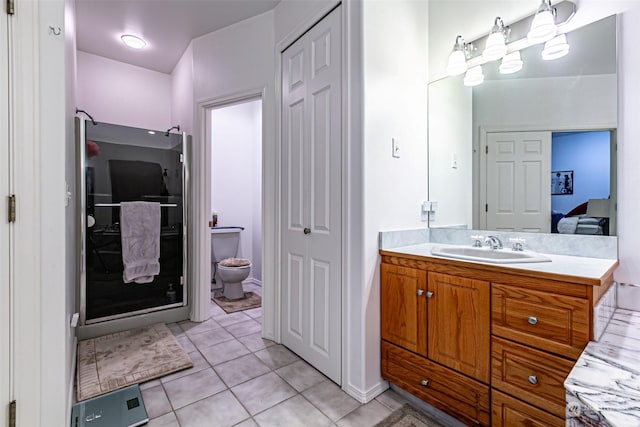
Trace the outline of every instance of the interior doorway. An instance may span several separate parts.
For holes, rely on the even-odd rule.
[[[251,264],[249,276],[243,281],[244,285],[262,286],[262,146],[263,142],[262,109],[262,97],[253,97],[230,102],[210,108],[207,114],[207,142],[210,148],[210,201],[209,211],[213,228],[241,227],[240,240],[236,257],[249,260]],[[219,280],[214,284],[215,266],[212,264],[212,291],[222,289],[222,284]]]

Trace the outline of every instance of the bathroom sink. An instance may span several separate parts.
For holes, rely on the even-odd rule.
[[[525,251],[514,251],[507,249],[495,249],[471,247],[435,247],[430,251],[434,255],[444,257],[499,264],[520,263],[526,263],[549,262],[552,260],[547,257],[533,252]]]

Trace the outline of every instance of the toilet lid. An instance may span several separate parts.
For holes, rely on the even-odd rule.
[[[242,267],[250,265],[250,261],[246,259],[236,258],[228,258],[219,262],[219,265],[225,267]]]

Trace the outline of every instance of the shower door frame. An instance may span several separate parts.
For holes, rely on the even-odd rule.
[[[192,138],[183,131],[182,136],[182,213],[182,274],[181,283],[183,287],[183,302],[168,304],[87,320],[86,315],[87,303],[86,244],[86,220],[87,216],[86,209],[86,176],[85,172],[86,164],[86,120],[76,116],[75,121],[75,130],[77,146],[77,155],[76,162],[78,166],[77,175],[77,191],[80,196],[77,205],[77,211],[78,239],[77,244],[78,280],[79,326],[84,327],[102,324],[106,322],[123,320],[138,316],[175,309],[187,310],[182,317],[187,318],[189,314],[188,252],[188,220],[190,212],[189,207],[189,163],[191,156],[191,146]],[[97,328],[98,333],[106,333],[109,329]],[[175,316],[172,316],[171,321],[176,321]],[[90,333],[86,337],[94,335]]]

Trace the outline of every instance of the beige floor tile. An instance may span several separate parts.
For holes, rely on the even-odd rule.
[[[139,384],[140,390],[143,390],[161,385],[161,383],[160,379],[155,379],[153,380],[144,382]]]
[[[252,309],[246,310],[244,310],[244,313],[250,317],[256,319],[254,318],[258,318],[262,316],[262,307],[257,307]]]
[[[360,406],[360,403],[348,395],[338,386],[330,380],[327,380],[306,390],[303,394],[308,400],[332,420],[336,421],[353,411]]]
[[[216,365],[214,369],[225,383],[226,383],[228,387],[232,387],[264,374],[271,370],[253,354],[249,354],[239,358],[223,363]]]
[[[209,319],[203,322],[198,322],[184,321],[179,323],[182,330],[189,336],[211,330],[220,328],[220,326],[217,322],[212,319]]]
[[[230,334],[223,328],[216,329],[207,331],[197,334],[190,336],[191,342],[199,349],[212,346],[222,342],[234,339],[234,337]]]
[[[212,366],[232,360],[250,353],[250,352],[242,343],[235,339],[215,345],[200,349],[201,353]]]
[[[253,334],[244,336],[237,339],[244,344],[247,348],[253,352],[255,352],[266,348],[275,345],[276,343],[270,340],[262,338],[260,333],[256,333],[258,334]]]
[[[314,368],[302,360],[290,364],[278,369],[275,372],[299,392],[301,392],[328,379],[326,377]]]
[[[242,312],[238,312],[227,314],[223,311],[224,314],[219,316],[214,316],[215,321],[219,323],[222,327],[227,327],[233,324],[243,322],[252,319],[248,316]]]
[[[272,369],[277,369],[300,360],[300,358],[282,345],[274,345],[259,351],[255,352],[256,356],[261,359],[264,363]]]
[[[229,390],[227,390],[194,403],[175,411],[181,427],[229,427],[235,425],[249,417],[247,412]]]
[[[171,412],[157,418],[151,419],[149,423],[145,425],[148,427],[180,427],[174,412]]]
[[[271,407],[295,395],[296,391],[291,387],[275,373],[271,372],[248,381],[232,388],[231,390],[240,401],[245,408],[253,415]]]
[[[189,353],[188,354],[194,365],[192,368],[187,369],[170,374],[161,378],[161,382],[164,383],[201,371],[210,367],[209,363],[204,358],[198,351],[194,351]]]
[[[147,413],[150,419],[156,418],[172,411],[172,408],[163,388],[160,384],[153,387],[142,390],[141,391],[142,396]]]
[[[226,389],[227,387],[213,370],[210,368],[163,384],[170,402],[174,409],[177,409],[188,405]]]
[[[391,410],[374,399],[370,402],[357,408],[341,419],[336,422],[337,426],[342,427],[354,427],[373,426],[380,422],[392,412]]]
[[[262,325],[258,322],[253,319],[241,322],[230,325],[224,328],[236,338],[249,335],[256,333],[261,333],[262,329]]]
[[[409,401],[394,391],[389,389],[376,397],[376,400],[387,407],[392,411],[393,411],[403,406],[403,405]]]
[[[292,426],[317,427],[324,427],[332,425],[332,421],[323,414],[303,397],[301,395],[297,395],[263,412],[258,414],[254,417],[256,421],[261,427]]]
[[[197,349],[193,343],[191,341],[187,335],[183,334],[183,335],[176,338],[178,342],[185,352],[190,353],[196,351],[197,351]]]
[[[251,418],[248,419],[240,423],[235,425],[234,427],[259,427],[259,425]]]

